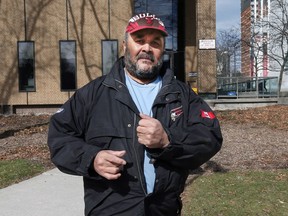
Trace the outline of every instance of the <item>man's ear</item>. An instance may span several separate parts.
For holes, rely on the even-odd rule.
[[[122,43],[124,54],[126,50],[126,43],[124,39]]]

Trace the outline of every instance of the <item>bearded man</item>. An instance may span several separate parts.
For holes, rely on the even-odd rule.
[[[173,216],[180,215],[182,206],[180,196],[183,191],[186,180],[190,171],[197,168],[214,156],[220,150],[222,143],[222,137],[219,123],[214,113],[206,103],[185,84],[175,79],[173,72],[163,67],[163,54],[165,50],[165,38],[168,34],[163,23],[156,15],[148,13],[142,13],[131,18],[128,23],[123,44],[125,54],[114,65],[110,73],[92,81],[85,86],[76,91],[72,98],[66,102],[58,112],[52,116],[49,129],[48,142],[53,163],[62,171],[66,173],[83,176],[84,184],[85,215],[94,216],[122,215],[127,216]]]

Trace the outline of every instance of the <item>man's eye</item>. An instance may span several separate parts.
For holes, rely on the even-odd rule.
[[[155,47],[159,47],[160,45],[161,44],[157,41],[152,41],[151,46]]]
[[[136,43],[141,44],[145,43],[144,42],[144,40],[140,39],[136,40]]]

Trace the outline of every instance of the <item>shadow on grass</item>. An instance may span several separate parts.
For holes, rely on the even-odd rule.
[[[216,162],[214,161],[209,161],[207,162],[197,169],[193,170],[189,173],[189,176],[186,182],[185,186],[187,186],[189,185],[195,180],[199,177],[207,173],[226,173],[230,170],[225,168]]]

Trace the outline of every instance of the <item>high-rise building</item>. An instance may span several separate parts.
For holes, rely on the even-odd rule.
[[[243,74],[253,77],[253,76],[264,77],[268,76],[268,70],[269,64],[267,52],[267,38],[269,33],[269,29],[264,25],[261,24],[265,21],[268,21],[269,17],[270,0],[241,0],[241,25],[242,45],[241,54],[242,64],[241,66]]]
[[[288,26],[288,0],[241,0],[241,25],[242,45],[241,49],[242,65],[242,70],[243,74],[253,77],[279,77],[279,82],[278,86],[281,92],[288,92],[288,36],[287,32]]]

